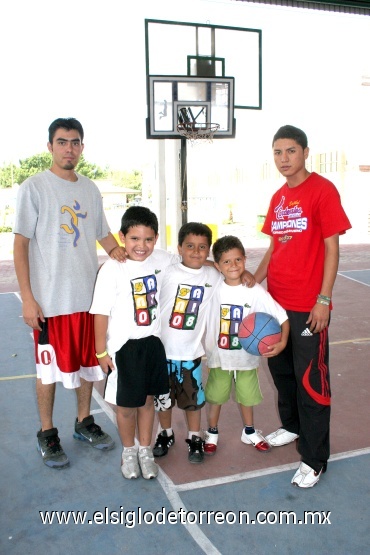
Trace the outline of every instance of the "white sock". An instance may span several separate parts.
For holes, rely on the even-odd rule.
[[[137,446],[134,444],[133,446],[129,447],[127,447],[123,446],[122,452],[123,452],[129,449],[133,449],[137,450]]]
[[[168,428],[168,429],[163,430],[166,431],[168,437],[169,436],[173,435],[173,430],[172,428]]]
[[[193,435],[199,437],[201,437],[201,432],[199,431],[189,431],[188,434],[188,439],[192,439],[192,437]]]
[[[150,445],[146,446],[139,445],[139,451],[141,451],[141,450],[150,448]]]

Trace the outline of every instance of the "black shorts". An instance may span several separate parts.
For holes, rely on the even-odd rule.
[[[117,372],[117,406],[132,408],[145,406],[147,396],[162,395],[168,393],[169,389],[167,363],[164,347],[159,338],[154,336],[144,337],[146,338],[128,340],[115,355],[115,359]]]

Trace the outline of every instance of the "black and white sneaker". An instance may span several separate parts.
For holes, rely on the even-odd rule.
[[[188,457],[189,462],[194,463],[202,463],[204,460],[204,442],[201,437],[196,436],[192,434],[192,438],[185,440],[188,445],[189,452]]]
[[[153,449],[153,453],[154,457],[162,457],[168,454],[169,447],[171,447],[175,442],[175,436],[173,432],[169,437],[166,430],[162,430],[158,435]]]

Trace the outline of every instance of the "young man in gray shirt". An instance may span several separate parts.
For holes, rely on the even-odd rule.
[[[73,118],[59,118],[50,124],[48,148],[52,156],[52,167],[29,178],[20,187],[17,199],[16,219],[14,229],[14,263],[23,304],[22,309],[25,323],[34,330],[35,352],[37,373],[36,388],[41,427],[37,434],[39,451],[45,464],[52,468],[62,468],[68,465],[69,461],[61,446],[57,429],[52,421],[56,382],[62,382],[65,388],[75,389],[77,397],[77,417],[75,421],[74,437],[100,450],[112,449],[115,441],[95,423],[90,411],[93,382],[105,378],[95,354],[93,327],[93,317],[89,312],[98,265],[96,240],[112,258],[123,260],[122,249],[110,232],[103,210],[101,195],[95,184],[87,178],[75,172],[84,147],[83,141],[84,133],[80,122]]]

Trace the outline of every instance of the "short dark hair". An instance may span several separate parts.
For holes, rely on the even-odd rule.
[[[188,222],[181,227],[178,233],[178,244],[180,247],[183,243],[187,235],[192,234],[198,236],[203,236],[207,239],[209,247],[212,245],[212,230],[206,225],[202,223],[194,222]]]
[[[222,254],[227,252],[235,248],[240,250],[245,257],[245,249],[242,243],[238,237],[230,235],[222,237],[216,240],[213,246],[212,251],[213,257],[215,262],[217,263],[220,261]]]
[[[308,141],[307,136],[304,131],[298,128],[291,125],[286,125],[281,127],[280,127],[273,137],[272,145],[273,147],[276,140],[281,139],[292,139],[296,142],[301,146],[303,150],[308,147]]]
[[[121,226],[120,230],[124,235],[128,232],[129,228],[138,226],[142,225],[150,228],[154,231],[157,236],[158,232],[158,221],[157,217],[149,208],[141,206],[130,206],[124,213],[121,220]]]
[[[49,129],[49,142],[52,144],[56,131],[60,128],[67,130],[74,130],[78,131],[81,139],[81,143],[83,143],[84,135],[83,127],[77,119],[69,117],[71,118],[59,118],[55,120],[50,124]]]

